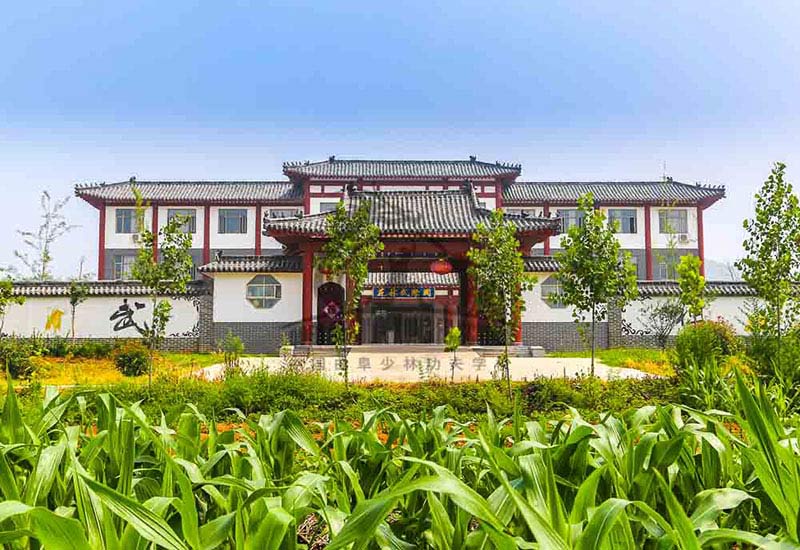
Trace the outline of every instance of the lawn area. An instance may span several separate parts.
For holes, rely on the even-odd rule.
[[[36,375],[35,379],[39,382],[46,385],[103,385],[124,382],[142,383],[147,381],[147,376],[131,377],[126,377],[116,368],[113,358],[93,359],[72,357],[68,358],[46,357],[35,357],[34,362]],[[197,370],[223,361],[222,354],[214,353],[163,353],[156,356],[153,376],[185,377]]]
[[[671,363],[668,351],[649,348],[612,348],[596,350],[596,359],[610,367],[619,367],[636,369],[653,375],[664,376],[674,376],[674,370]],[[578,352],[552,352],[547,355],[551,357],[577,357],[586,358],[590,357],[590,351],[582,351]]]

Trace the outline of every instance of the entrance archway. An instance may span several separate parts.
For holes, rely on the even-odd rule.
[[[343,317],[344,290],[342,286],[334,282],[328,282],[318,287],[317,304],[317,345],[333,345],[333,330],[335,326],[342,323]]]

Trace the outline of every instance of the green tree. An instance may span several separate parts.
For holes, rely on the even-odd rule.
[[[13,288],[13,282],[9,279],[2,279],[0,282],[0,340],[3,336],[5,319],[9,306],[14,305],[23,305],[26,299],[22,296],[14,295]]]
[[[565,304],[573,307],[573,316],[576,322],[584,322],[588,314],[591,324],[591,376],[595,371],[596,323],[605,320],[610,304],[622,309],[625,305],[638,296],[635,268],[630,259],[630,253],[621,251],[619,242],[615,235],[616,229],[607,223],[605,213],[594,208],[592,193],[579,197],[578,206],[583,216],[583,223],[572,226],[561,242],[561,249],[555,256],[561,266],[556,276],[562,287],[562,293],[558,298]]]
[[[706,281],[704,276],[700,272],[701,261],[699,257],[692,255],[683,255],[677,265],[678,283],[680,291],[679,300],[689,314],[695,322],[702,319],[704,310],[707,304],[707,298]]]
[[[513,330],[519,323],[524,306],[522,292],[534,287],[534,281],[525,271],[520,245],[516,235],[516,227],[513,222],[506,220],[502,210],[498,209],[492,212],[488,223],[479,223],[473,236],[474,246],[466,253],[470,263],[468,274],[473,278],[477,293],[477,299],[479,310],[490,327],[499,329],[505,351],[498,360],[499,370],[506,381],[509,393],[511,393],[510,374],[510,361],[507,348],[513,340]]]
[[[462,334],[460,328],[456,326],[452,326],[449,330],[445,337],[445,352],[452,353],[451,364],[451,383],[454,382],[455,370],[458,363],[457,352],[461,344]]]
[[[779,162],[775,164],[768,178],[756,195],[755,217],[744,221],[743,225],[748,234],[743,244],[746,255],[734,265],[741,270],[743,279],[755,291],[764,304],[764,313],[769,320],[766,330],[776,339],[777,351],[775,358],[779,370],[781,366],[781,341],[787,329],[792,327],[797,320],[800,277],[800,206],[792,184],[784,179],[785,164]]]
[[[147,228],[144,220],[145,207],[141,194],[134,184],[132,189],[136,199],[136,213],[139,249],[132,267],[132,276],[148,289],[148,293],[151,304],[151,318],[149,323],[145,322],[139,330],[149,350],[148,373],[148,384],[152,384],[152,377],[154,356],[166,336],[166,328],[172,313],[171,303],[162,297],[184,292],[191,277],[193,263],[190,252],[191,244],[191,235],[183,231],[183,227],[187,220],[182,216],[175,216],[163,227],[154,232]],[[156,243],[160,253],[160,261],[156,256]]]
[[[71,310],[71,339],[74,345],[76,337],[76,314],[78,306],[88,299],[89,291],[88,287],[85,282],[87,277],[84,273],[83,269],[85,258],[82,257],[79,264],[79,270],[76,278],[70,281],[68,292],[68,296]]]
[[[370,201],[361,201],[353,208],[354,203],[340,201],[336,208],[326,219],[326,234],[328,239],[322,249],[322,254],[318,259],[318,266],[329,280],[345,278],[345,292],[342,317],[343,322],[334,329],[334,340],[340,353],[339,368],[346,384],[349,385],[348,347],[356,342],[360,329],[356,316],[363,289],[368,273],[368,263],[385,247],[380,240],[380,230],[370,219]]]
[[[16,231],[22,237],[24,245],[28,248],[29,252],[15,250],[14,254],[25,266],[29,270],[31,278],[35,280],[50,280],[52,276],[50,269],[52,261],[52,249],[55,242],[65,234],[77,227],[68,223],[63,211],[71,197],[53,201],[49,193],[44,190],[40,199],[41,223],[36,231]]]

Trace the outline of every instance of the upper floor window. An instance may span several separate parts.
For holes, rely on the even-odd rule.
[[[679,209],[663,209],[659,211],[659,232],[663,234],[688,233],[688,226],[687,211]]]
[[[114,255],[112,263],[112,279],[121,280],[130,279],[133,265],[135,261],[135,255]]]
[[[336,210],[338,205],[338,202],[324,202],[320,203],[320,213],[323,213],[332,212]]]
[[[270,275],[259,275],[251,279],[247,285],[246,296],[252,305],[257,308],[269,308],[275,305],[281,299],[281,284],[276,278]]]
[[[302,215],[302,210],[295,208],[274,208],[269,210],[269,217],[272,219],[282,219],[293,218]]]
[[[116,233],[121,234],[131,234],[138,233],[136,214],[136,209],[132,208],[116,208]]]
[[[582,211],[575,209],[559,209],[557,212],[557,216],[562,219],[562,230],[565,232],[574,226],[582,226],[584,221],[584,215]]]
[[[627,234],[633,234],[637,233],[637,213],[635,209],[609,209],[608,214],[608,220],[609,224],[616,227],[615,231],[618,233]]]
[[[167,218],[169,223],[175,218],[179,216],[185,220],[181,228],[184,233],[195,234],[196,232],[196,209],[174,209],[168,209]]]
[[[247,209],[219,209],[219,217],[218,232],[221,234],[243,234],[247,233]]]

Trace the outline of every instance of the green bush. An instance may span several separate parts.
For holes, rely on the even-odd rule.
[[[715,321],[699,321],[685,326],[676,337],[675,350],[675,361],[679,371],[689,368],[693,365],[701,365],[708,361],[714,361],[719,364],[723,362],[724,358],[736,355],[741,349],[741,343],[731,324],[721,318]]]
[[[73,346],[72,350],[73,356],[82,358],[93,359],[103,359],[113,356],[115,349],[115,345],[111,343],[102,341],[84,341]]]
[[[128,342],[114,352],[114,360],[116,368],[125,376],[139,376],[147,373],[149,354],[148,349],[138,342]]]
[[[28,339],[16,338],[2,338],[0,341],[0,368],[7,369],[13,378],[26,378],[31,374],[33,366],[31,357],[39,354],[38,351]]]
[[[46,340],[45,347],[43,350],[43,355],[53,357],[63,358],[72,353],[72,346],[68,339],[58,336]]]

